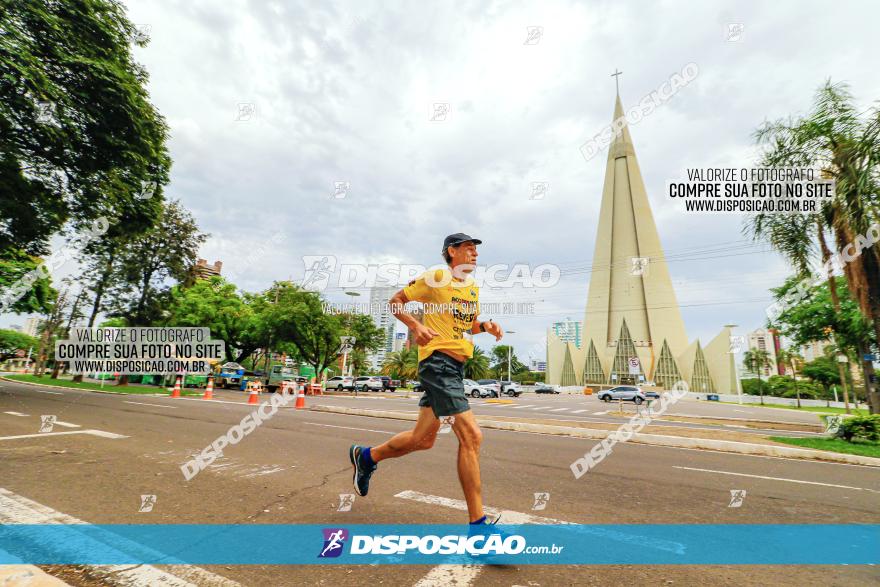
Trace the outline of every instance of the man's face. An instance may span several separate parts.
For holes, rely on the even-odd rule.
[[[448,251],[452,259],[450,265],[453,269],[453,274],[458,277],[462,274],[468,274],[474,271],[478,257],[477,246],[471,241],[467,241],[457,246],[448,247]]]

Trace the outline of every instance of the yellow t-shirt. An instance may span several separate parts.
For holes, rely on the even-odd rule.
[[[427,344],[419,347],[418,360],[422,361],[434,351],[439,349],[448,350],[469,358],[473,356],[473,343],[463,335],[470,331],[474,320],[479,314],[479,289],[469,276],[464,282],[453,279],[450,269],[438,269],[423,274],[405,287],[404,292],[408,300],[424,303],[424,325],[439,334]]]

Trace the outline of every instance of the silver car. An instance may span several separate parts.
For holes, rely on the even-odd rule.
[[[647,395],[640,387],[623,385],[599,392],[598,399],[607,402],[614,400],[632,401],[637,405],[641,404],[647,399]]]
[[[499,397],[498,391],[493,387],[489,385],[484,385],[469,379],[464,379],[463,382],[465,393],[465,395],[474,398],[495,397]]]

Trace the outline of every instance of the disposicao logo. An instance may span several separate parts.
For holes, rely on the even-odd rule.
[[[333,558],[338,557],[342,554],[345,540],[350,536],[348,530],[340,528],[322,529],[324,537],[323,548],[317,558]]]

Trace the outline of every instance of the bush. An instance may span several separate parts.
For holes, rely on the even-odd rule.
[[[847,441],[852,442],[854,438],[860,438],[871,441],[876,441],[880,440],[880,414],[875,414],[864,416],[858,416],[844,419],[839,428],[838,435],[842,437]]]

